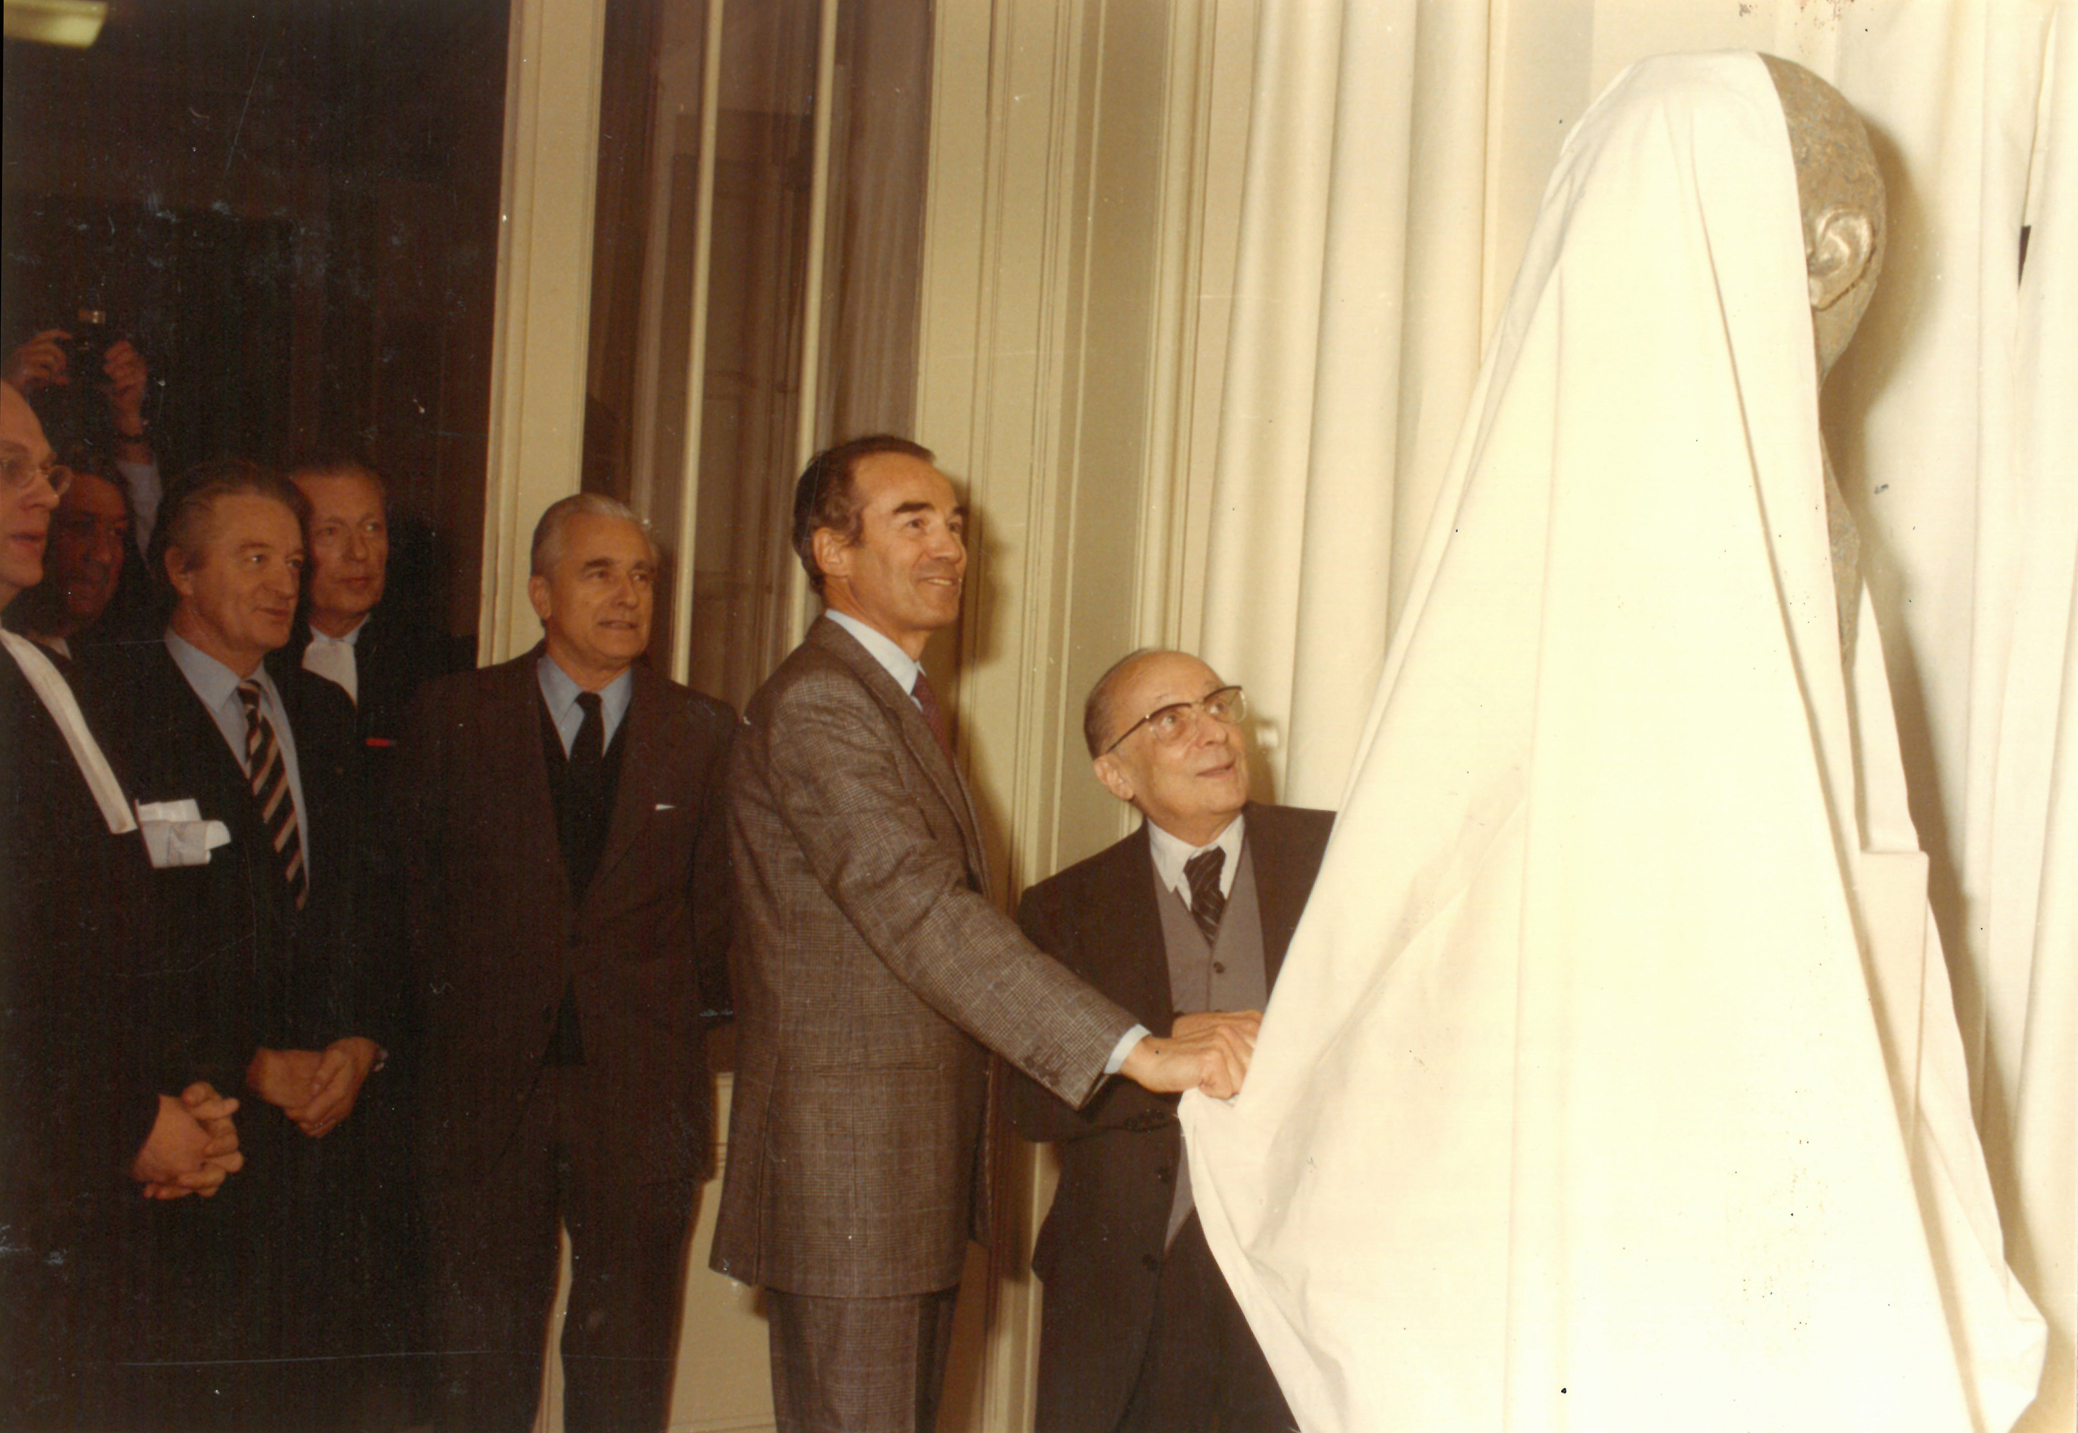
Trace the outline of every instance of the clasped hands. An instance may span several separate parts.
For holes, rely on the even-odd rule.
[[[242,1167],[244,1159],[232,1118],[240,1102],[220,1095],[209,1083],[197,1081],[186,1088],[179,1098],[160,1094],[155,1123],[132,1163],[131,1177],[142,1185],[145,1197],[171,1201],[191,1194],[212,1197],[228,1176]]]
[[[1215,1011],[1179,1015],[1169,1036],[1143,1036],[1120,1067],[1120,1073],[1152,1091],[1170,1093],[1196,1088],[1216,1098],[1228,1098],[1239,1092],[1245,1078],[1261,1022],[1260,1011]]]
[[[366,1037],[352,1036],[334,1041],[322,1051],[257,1049],[246,1071],[247,1086],[261,1098],[281,1109],[305,1134],[314,1138],[327,1134],[351,1113],[360,1089],[374,1066],[379,1047]]]

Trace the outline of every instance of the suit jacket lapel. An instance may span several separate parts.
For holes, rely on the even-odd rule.
[[[614,806],[599,864],[587,893],[588,902],[605,883],[618,862],[628,853],[647,817],[665,793],[664,777],[687,759],[680,751],[676,728],[660,719],[661,679],[640,664],[633,669],[634,688],[620,738],[624,744],[620,760]]]
[[[847,664],[885,710],[910,754],[954,812],[958,821],[969,869],[985,882],[987,863],[977,815],[963,779],[946,759],[915,701],[873,656],[832,621],[818,619],[807,637]]]
[[[1120,981],[1113,996],[1148,1027],[1166,1032],[1173,1024],[1175,1015],[1166,939],[1157,902],[1158,876],[1153,863],[1150,839],[1144,819],[1140,828],[1120,846],[1114,847],[1116,872],[1106,872],[1100,888],[1114,893],[1105,918],[1113,933],[1099,939],[1114,940],[1122,953]]]
[[[486,750],[469,754],[481,766],[475,775],[492,791],[510,793],[513,829],[489,836],[513,845],[519,858],[513,868],[521,871],[554,870],[560,876],[557,907],[567,904],[568,874],[564,872],[554,807],[543,753],[540,692],[535,667],[542,649],[538,646],[504,667],[494,723],[486,727]]]
[[[1265,821],[1263,809],[1252,802],[1246,809],[1248,820],[1246,840],[1252,851],[1264,952],[1266,980],[1273,986],[1310,891],[1292,878],[1291,865],[1276,832],[1274,819]]]

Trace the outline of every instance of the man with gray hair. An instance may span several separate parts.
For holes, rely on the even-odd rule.
[[[565,1428],[660,1429],[666,1420],[688,1225],[711,1146],[711,1090],[702,1041],[704,1012],[720,1007],[728,931],[728,861],[718,793],[735,717],[727,706],[663,679],[642,662],[649,640],[658,554],[634,512],[602,495],[578,494],[551,505],[534,531],[529,597],[544,626],[543,643],[513,662],[429,683],[408,722],[396,795],[404,845],[421,1070],[419,1147],[433,1253],[431,1319],[444,1359],[440,1426],[521,1432],[533,1426],[542,1383],[543,1340],[558,1282],[558,1227],[570,1237],[574,1273],[562,1340]]]

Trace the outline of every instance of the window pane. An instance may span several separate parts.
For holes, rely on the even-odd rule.
[[[152,370],[151,436],[164,473],[226,452],[277,464],[312,448],[356,450],[388,477],[395,530],[387,603],[414,605],[455,634],[477,626],[508,22],[507,0],[359,0],[256,6],[217,0],[113,5],[93,47],[74,51],[8,39],[5,49],[5,343],[9,351],[41,329],[77,327],[82,310],[105,313],[105,335],[132,340]],[[85,420],[53,409],[54,428]]]
[[[702,75],[709,6],[699,0],[609,0],[587,410],[587,487],[622,495],[652,520],[668,550],[674,543],[687,500],[696,504],[692,571],[672,552],[668,587],[691,581],[693,619],[688,634],[675,630],[668,600],[661,600],[652,649],[660,666],[683,650],[691,684],[741,705],[792,643],[788,595],[798,569],[788,539],[792,482],[798,473],[814,162],[818,0],[732,0],[722,14],[713,153],[701,154]],[[840,14],[814,443],[875,429],[905,430],[912,406],[929,48],[929,5],[908,1],[846,6]],[[696,243],[706,165],[711,171],[712,230],[704,282]],[[685,476],[689,409],[698,424],[696,483]],[[704,361],[695,373],[694,314],[704,302]]]

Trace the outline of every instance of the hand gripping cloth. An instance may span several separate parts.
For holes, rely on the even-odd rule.
[[[1269,1008],[1245,1091],[1232,1103],[1185,1099],[1192,1181],[1206,1234],[1307,1431],[1763,1433],[2004,1429],[2032,1397],[2042,1349],[2040,1321],[2006,1271],[1944,968],[1930,922],[1873,619],[1864,600],[1856,651],[1844,661],[1828,546],[1815,364],[1795,174],[1780,102],[1757,56],[1662,56],[1620,76],[1567,142],[1482,372],[1384,669],[1335,836]]]

